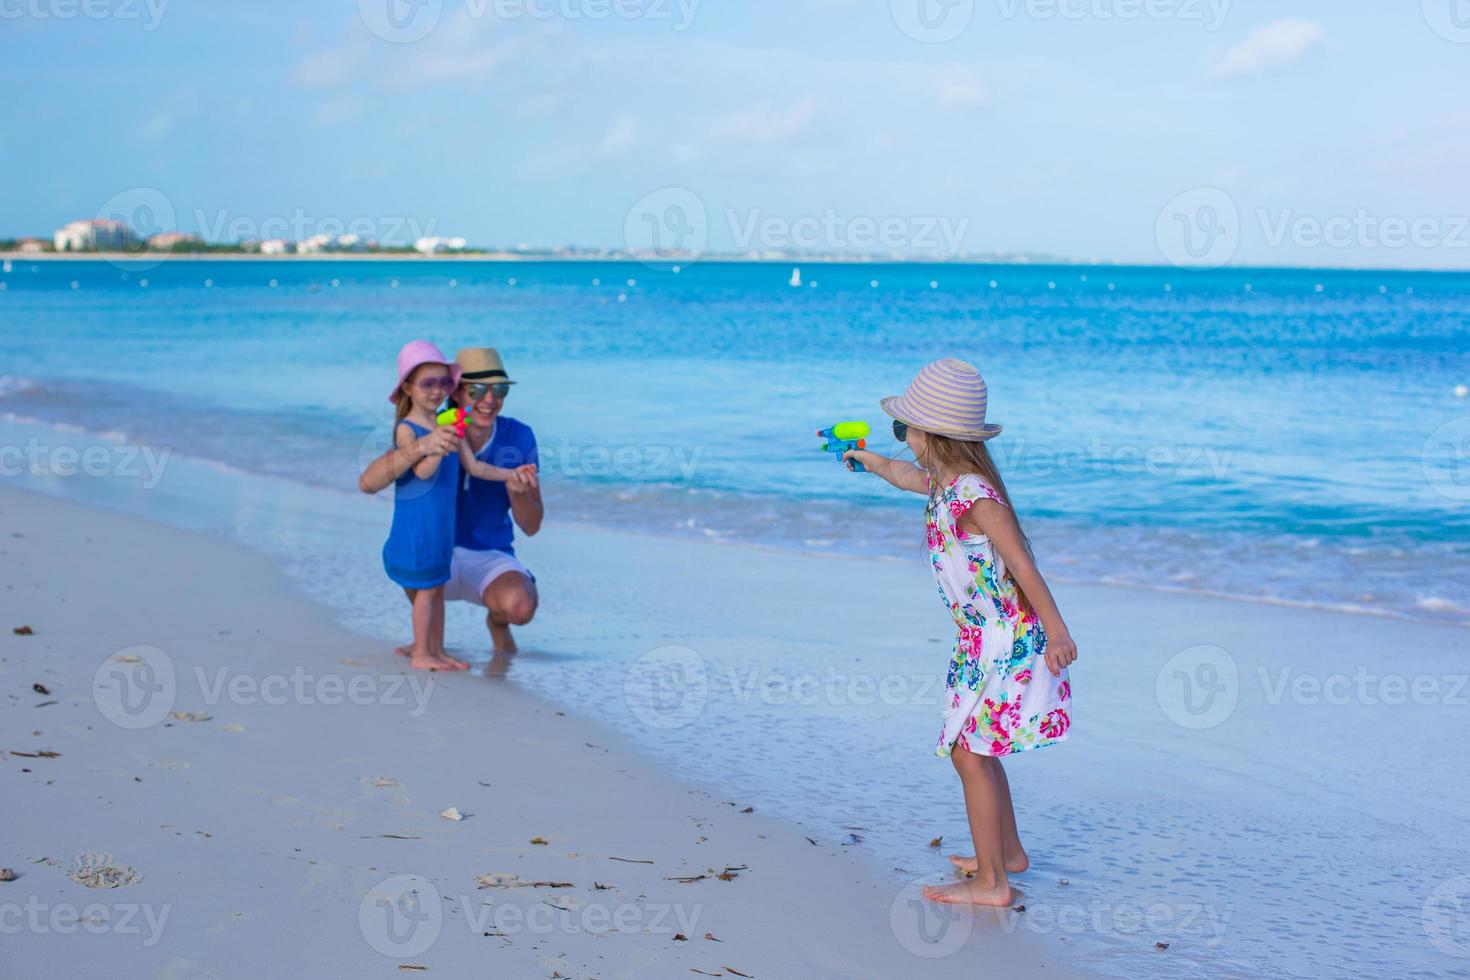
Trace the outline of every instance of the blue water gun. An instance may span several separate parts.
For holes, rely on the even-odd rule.
[[[818,430],[817,435],[826,440],[821,447],[823,451],[836,454],[840,462],[847,451],[866,448],[866,438],[870,433],[870,427],[866,422],[856,421],[848,421],[835,424],[825,429]],[[863,465],[856,460],[851,460],[850,467],[853,472],[865,472]]]

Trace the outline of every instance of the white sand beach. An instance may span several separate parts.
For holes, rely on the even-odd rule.
[[[474,610],[451,608],[450,646],[476,661],[475,674],[407,677],[389,639],[408,628],[400,597],[373,573],[371,539],[343,559],[322,542],[386,518],[384,500],[291,493],[266,479],[230,473],[229,520],[251,540],[294,540],[300,530],[263,508],[298,508],[319,562],[283,565],[219,539],[7,488],[0,492],[1,738],[9,804],[0,862],[20,876],[0,886],[8,978],[79,975],[186,977],[386,975],[421,965],[434,975],[856,977],[1325,975],[1339,970],[1345,947],[1367,969],[1452,976],[1470,954],[1453,914],[1470,883],[1462,826],[1470,795],[1459,739],[1466,715],[1466,630],[1390,619],[1102,586],[1061,585],[1056,591],[1084,657],[1073,670],[1077,709],[1071,742],[1007,761],[1032,869],[1015,877],[1024,909],[997,916],[940,913],[915,901],[920,883],[945,880],[968,838],[954,772],[931,751],[949,625],[921,563],[825,557],[561,524],[523,545],[542,583],[543,609],[512,660],[487,658]],[[163,517],[201,490],[182,466],[157,490],[105,498]],[[67,878],[79,856],[93,851],[142,877],[128,887],[94,891]],[[652,663],[671,684],[644,701],[632,679]],[[390,915],[381,904],[414,889],[435,899]],[[57,481],[51,491],[94,496],[102,485]],[[136,671],[162,656],[175,684]],[[376,625],[377,639],[347,631],[337,618]],[[118,702],[119,670],[131,680],[132,706]],[[332,610],[296,596],[301,590],[332,598]]]
[[[18,876],[0,884],[5,976],[14,980],[62,976],[201,978],[303,976],[732,977],[1069,976],[1032,935],[1004,935],[991,923],[940,924],[941,958],[896,890],[874,876],[858,853],[748,809],[737,788],[716,796],[668,777],[598,724],[482,674],[409,677],[387,644],[345,632],[327,611],[292,595],[268,560],[218,540],[7,488],[0,495],[0,591],[6,616],[0,643],[0,759],[7,777],[0,863]],[[90,888],[68,876],[81,864],[131,870],[139,880],[116,888]],[[128,706],[107,691],[145,665],[158,668]],[[420,899],[392,912],[379,905],[411,892]]]

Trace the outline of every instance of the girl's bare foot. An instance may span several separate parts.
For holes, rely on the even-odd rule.
[[[431,656],[438,662],[440,670],[449,671],[457,671],[470,669],[468,663],[457,658],[450,656],[445,650],[441,649],[433,652]]]
[[[1005,857],[1004,866],[1007,873],[1023,873],[1029,868],[1029,858],[1025,851],[1019,849],[1014,854],[1008,853]],[[958,871],[966,875],[972,875],[977,871],[978,863],[974,856],[951,855],[950,859]]]
[[[442,658],[426,652],[421,654],[414,651],[410,647],[409,662],[411,668],[430,671],[441,671],[450,669]]]
[[[413,649],[412,645],[404,645],[395,648],[395,653],[400,656],[407,657],[412,657]]]
[[[926,885],[922,892],[928,900],[944,904],[962,904],[1001,907],[1010,907],[1015,900],[1015,891],[1006,883],[986,886],[975,880],[968,880],[946,885]]]

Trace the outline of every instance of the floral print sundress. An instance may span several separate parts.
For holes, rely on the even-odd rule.
[[[999,494],[977,475],[962,475],[932,494],[926,511],[928,548],[936,584],[959,630],[948,672],[943,702],[943,726],[935,754],[947,758],[956,746],[980,755],[1002,756],[1067,740],[1071,724],[1071,689],[1067,670],[1054,677],[1043,661],[1047,635],[1033,611],[1023,607],[1019,590],[987,537],[968,533],[960,525],[960,519],[977,501],[989,499],[1004,503]]]

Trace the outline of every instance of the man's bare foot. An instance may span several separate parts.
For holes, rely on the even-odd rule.
[[[930,885],[923,888],[925,898],[940,904],[961,904],[1000,907],[1010,907],[1015,900],[1015,892],[1006,882],[998,885],[985,886],[974,880],[968,880],[946,885]]]
[[[509,625],[492,622],[487,623],[492,640],[492,646],[494,654],[509,654],[516,653],[518,649]]]
[[[414,653],[410,647],[409,662],[411,668],[436,672],[453,669],[446,664],[444,659],[436,655],[427,653],[422,654]]]
[[[1029,867],[1029,858],[1023,849],[1013,855],[1008,854],[1004,861],[1005,870],[1009,873],[1024,873]],[[950,859],[958,871],[966,875],[972,875],[978,870],[978,862],[974,856],[951,855]]]

